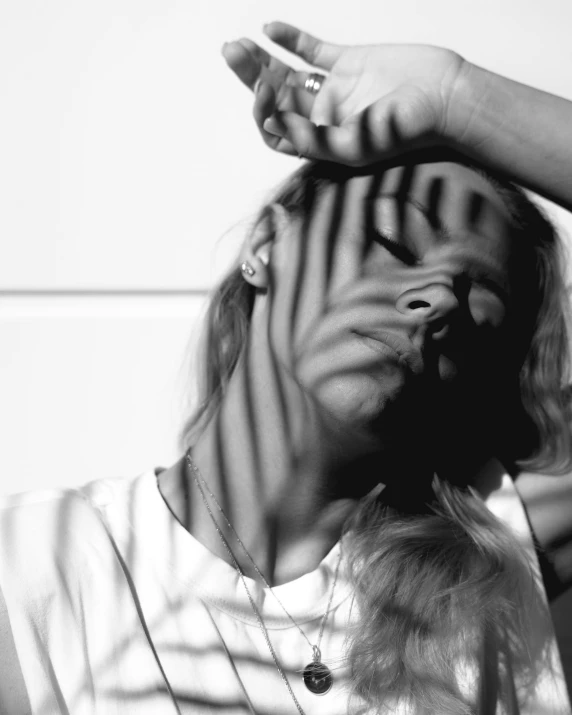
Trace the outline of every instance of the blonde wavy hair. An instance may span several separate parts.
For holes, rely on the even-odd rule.
[[[478,649],[493,653],[500,677],[511,672],[524,693],[531,690],[546,646],[541,637],[532,652],[519,636],[532,624],[536,610],[545,608],[527,556],[511,530],[490,512],[479,493],[468,483],[435,474],[428,497],[422,505],[386,497],[391,491],[374,492],[363,500],[345,526],[359,618],[348,634],[347,655],[352,675],[352,693],[378,713],[406,704],[412,713],[438,713],[442,715],[472,715],[475,704],[460,686],[451,663],[464,663],[479,670]],[[527,267],[522,287],[526,292],[526,307],[519,319],[520,358],[516,366],[509,413],[513,428],[499,447],[503,463],[522,470],[560,473],[572,466],[572,443],[568,391],[570,376],[568,297],[564,282],[562,246],[553,225],[524,191],[509,181],[455,155],[452,160],[467,166],[490,182],[508,208]],[[217,412],[234,369],[246,345],[255,289],[242,278],[238,261],[212,292],[202,333],[198,379],[198,405],[185,421],[179,436],[179,446],[186,450]],[[310,161],[293,174],[268,202],[282,205],[291,215],[306,216],[318,191],[332,182],[343,182],[358,172],[354,169]],[[434,160],[450,159],[443,151]],[[257,220],[266,215],[264,206]]]

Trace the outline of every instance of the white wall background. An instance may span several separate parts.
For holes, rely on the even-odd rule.
[[[346,3],[323,0],[258,1],[216,0],[0,0],[0,492],[14,492],[42,486],[79,484],[103,476],[132,475],[156,465],[169,466],[178,456],[175,441],[187,394],[184,356],[206,293],[240,243],[240,229],[219,240],[229,228],[245,222],[275,183],[297,166],[296,160],[271,153],[262,143],[251,120],[251,94],[231,75],[219,53],[223,42],[246,35],[268,46],[260,31],[263,23],[279,18],[337,42],[423,42],[451,47],[472,61],[500,73],[572,99],[572,4],[567,0],[481,0],[480,4],[458,0],[356,0]],[[570,216],[559,210],[555,215],[566,230],[572,228]]]

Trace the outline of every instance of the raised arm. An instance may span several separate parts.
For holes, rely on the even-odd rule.
[[[324,42],[286,23],[274,22],[264,28],[269,39],[309,63],[308,71],[295,71],[247,39],[226,44],[222,52],[230,67],[247,86],[256,91],[254,115],[264,141],[276,151],[357,166],[370,164],[402,153],[413,148],[440,146],[453,148],[490,167],[502,171],[518,182],[568,209],[572,209],[572,102],[513,81],[472,64],[453,51],[426,45],[393,45],[345,46]],[[319,72],[323,77],[318,93],[309,91],[304,87],[312,72]]]
[[[446,139],[462,152],[467,154],[484,164],[507,173],[519,183],[572,211],[572,102],[523,84],[514,81],[465,62],[452,90],[445,133]]]

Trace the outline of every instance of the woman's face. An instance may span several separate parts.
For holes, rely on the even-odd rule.
[[[490,401],[503,377],[510,340],[510,316],[514,298],[511,292],[513,260],[510,217],[501,198],[487,181],[462,165],[442,162],[391,168],[381,176],[357,176],[339,185],[329,185],[315,200],[306,220],[294,221],[272,248],[271,266],[273,283],[269,323],[271,342],[278,359],[331,416],[349,424],[379,426],[402,405],[407,405],[406,415],[425,401],[435,406],[439,400],[450,400],[472,410],[466,399]]]

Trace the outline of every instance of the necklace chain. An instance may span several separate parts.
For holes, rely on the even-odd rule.
[[[264,637],[277,669],[289,692],[295,704],[300,715],[305,715],[292,689],[285,672],[280,665],[262,617],[253,599],[247,586],[243,571],[238,563],[226,538],[222,532],[206,498],[203,485],[212,499],[227,525],[232,532],[257,573],[290,620],[307,642],[312,649],[314,661],[318,662],[321,658],[320,646],[327,617],[330,611],[342,557],[341,546],[333,582],[326,610],[322,618],[317,644],[312,644],[304,632],[288,612],[253,560],[216,498],[209,488],[206,481],[194,463],[188,450],[186,455],[188,464],[193,471],[195,482],[199,490],[208,513],[217,531],[242,582],[261,631]]]

